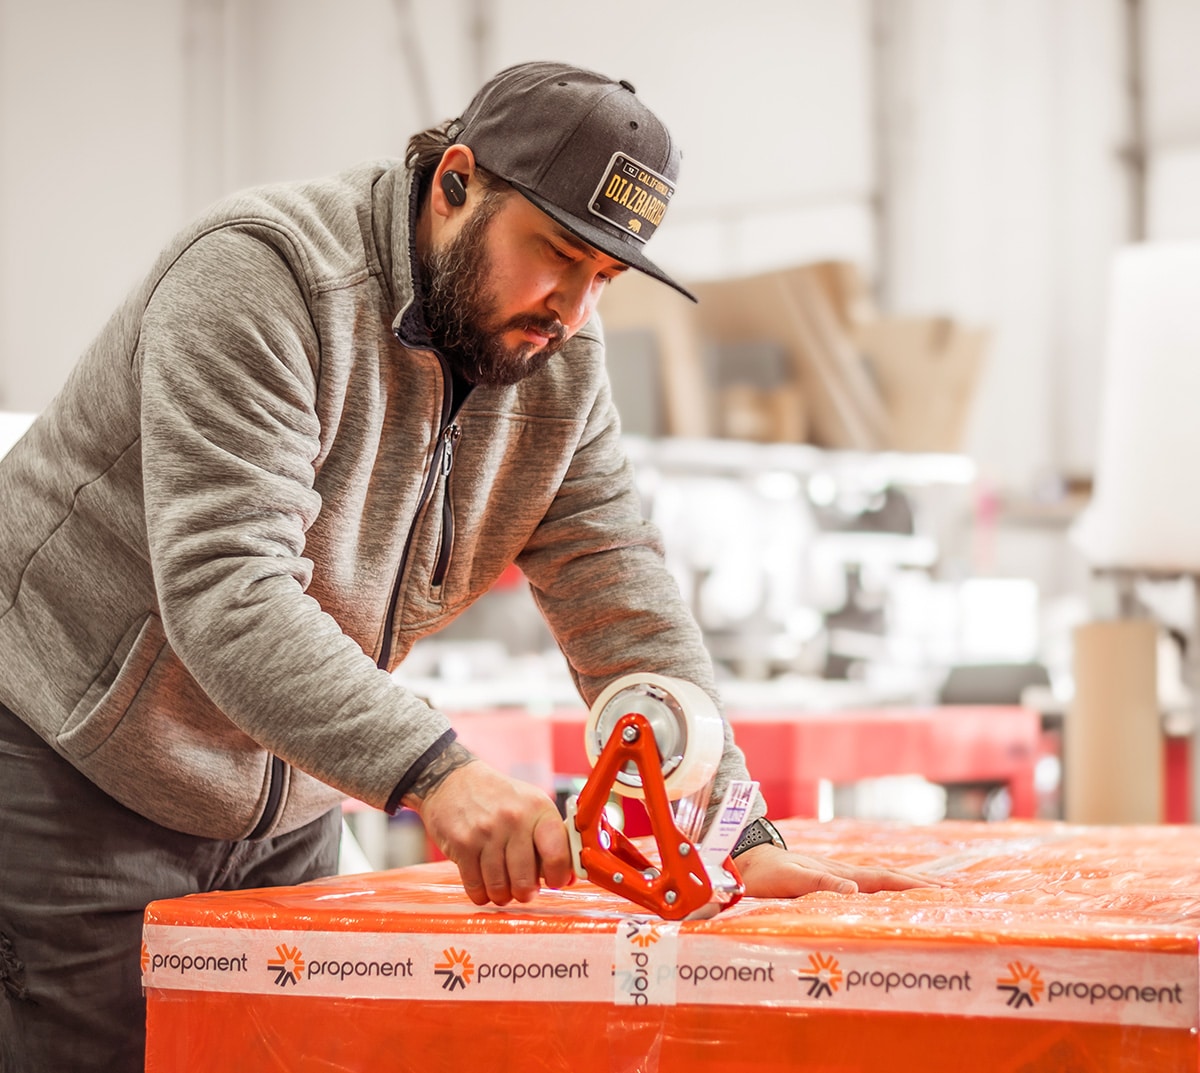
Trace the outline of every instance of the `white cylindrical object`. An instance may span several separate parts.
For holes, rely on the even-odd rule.
[[[1200,242],[1158,242],[1125,247],[1114,259],[1111,275],[1104,386],[1092,501],[1071,534],[1093,566],[1200,574],[1200,485],[1186,475],[1190,461],[1200,454],[1200,426],[1195,413],[1200,381]]]
[[[659,751],[668,798],[675,800],[704,789],[714,778],[724,748],[724,728],[721,716],[709,695],[692,682],[651,673],[638,673],[625,676],[613,682],[601,693],[592,706],[585,729],[585,745],[590,764],[594,766],[619,719],[630,711],[643,715],[651,725]],[[640,799],[644,797],[640,776],[630,763],[619,772],[613,788],[619,794]]]

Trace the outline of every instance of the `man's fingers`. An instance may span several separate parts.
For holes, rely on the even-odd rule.
[[[544,791],[503,775],[477,761],[451,771],[436,788],[421,799],[421,815],[431,835],[449,858],[458,865],[465,891],[476,905],[490,901],[503,906],[515,898],[525,903],[536,895],[543,873],[549,886],[564,886],[573,879],[566,831],[553,801]]]
[[[526,902],[533,898],[539,890],[537,859],[535,855],[533,842],[528,837],[513,837],[508,843],[506,850],[506,861],[508,882],[513,896],[519,901]]]
[[[556,811],[541,818],[534,827],[533,836],[534,847],[541,865],[541,872],[547,887],[556,889],[570,884],[574,879],[569,843],[563,821]]]
[[[489,899],[498,905],[507,904],[512,898],[506,855],[506,845],[496,840],[491,840],[485,844],[480,857],[480,873]]]
[[[479,868],[478,858],[473,855],[469,855],[455,861],[458,868],[464,889],[472,901],[478,905],[485,905],[489,900],[489,896]]]
[[[830,872],[806,872],[807,883],[811,884],[810,890],[823,890],[841,894],[851,894],[858,893],[860,886],[852,879],[835,875]]]
[[[756,869],[754,896],[787,898],[820,891],[842,894],[855,894],[860,888],[853,878],[819,867],[811,867],[807,861],[785,859],[782,861],[773,861],[768,869]]]
[[[818,891],[848,894],[857,892],[865,894],[944,885],[940,880],[916,873],[817,857],[765,845],[746,851],[737,861],[746,886],[746,894],[757,897],[780,898],[796,897]]]
[[[923,887],[942,887],[946,885],[944,881],[938,878],[904,870],[893,870],[878,868],[859,868],[854,876],[861,890],[867,893],[883,891],[897,891]]]
[[[821,858],[812,859],[818,868],[854,882],[862,893],[874,893],[884,891],[899,891],[921,887],[945,885],[939,879],[914,872],[887,868],[871,865],[856,865],[841,861],[832,861]]]

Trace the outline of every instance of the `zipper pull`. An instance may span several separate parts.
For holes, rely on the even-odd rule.
[[[452,423],[443,430],[442,437],[443,450],[441,468],[442,475],[448,478],[453,466],[454,449],[461,436],[461,429],[456,423]]]

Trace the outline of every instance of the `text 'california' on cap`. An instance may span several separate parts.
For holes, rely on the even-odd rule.
[[[504,69],[483,87],[449,131],[452,141],[469,146],[481,166],[504,180],[573,234],[610,256],[665,283],[694,301],[696,297],[645,256],[644,246],[660,225],[675,189],[681,154],[662,121],[640,102],[631,83],[560,63],[530,62]]]

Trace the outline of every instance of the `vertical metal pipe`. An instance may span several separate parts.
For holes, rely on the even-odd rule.
[[[1122,155],[1128,168],[1129,178],[1129,237],[1132,242],[1145,241],[1148,232],[1147,187],[1148,154],[1144,73],[1145,57],[1144,52],[1145,6],[1143,0],[1125,0],[1126,88],[1129,116],[1129,141]]]
[[[894,31],[897,4],[895,0],[871,0],[869,11],[871,65],[873,187],[870,194],[873,213],[875,269],[874,274],[874,297],[880,308],[889,308],[889,283],[891,266],[890,185],[892,178],[892,141],[895,116],[891,101],[894,77]]]

